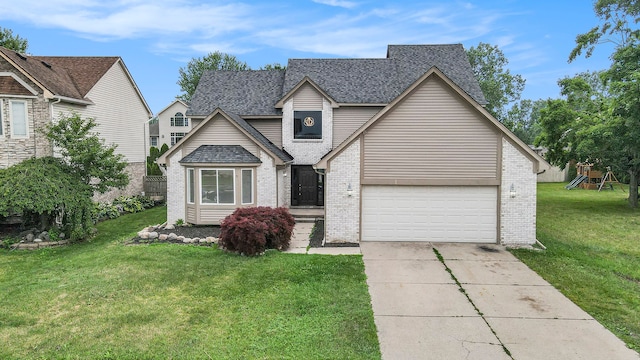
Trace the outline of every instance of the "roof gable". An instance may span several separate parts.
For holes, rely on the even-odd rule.
[[[12,73],[4,72],[0,72],[0,94],[6,95],[29,96],[35,96],[39,93],[23,80]]]
[[[199,130],[203,128],[218,115],[220,115],[247,137],[257,144],[256,145],[269,154],[276,160],[276,164],[283,164],[289,162],[294,159],[290,155],[273,144],[257,130],[238,115],[226,112],[218,107],[199,124],[177,143],[158,159],[158,163],[165,164],[170,155],[198,133]]]
[[[359,138],[362,134],[392,111],[407,98],[411,96],[415,90],[431,77],[437,77],[442,80],[451,89],[465,100],[491,124],[495,129],[501,133],[522,152],[528,156],[536,165],[535,169],[541,164],[546,164],[545,160],[533,151],[507,128],[497,120],[483,107],[469,95],[459,87],[441,71],[437,68],[433,67],[432,68],[405,90],[405,91],[369,120],[338,146],[324,156],[314,167],[317,168],[326,169],[329,161],[340,153],[354,141]]]
[[[305,76],[299,83],[282,97],[275,105],[276,108],[282,108],[285,102],[289,99],[299,90],[306,85],[312,86],[311,87],[330,102],[332,107],[338,107],[337,102],[330,97],[325,91],[312,81],[309,77]]]

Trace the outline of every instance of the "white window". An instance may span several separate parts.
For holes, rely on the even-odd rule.
[[[188,126],[188,118],[185,117],[183,113],[179,112],[178,112],[172,117],[171,118],[171,126],[175,126],[179,127]]]
[[[253,204],[253,169],[242,169],[241,174],[242,172],[242,204]]]
[[[176,143],[184,137],[186,133],[181,132],[177,132],[175,133],[171,133],[171,146],[175,145]]]
[[[190,168],[191,169],[187,169],[187,203],[190,204],[194,204],[195,202],[195,182],[194,169]]]
[[[200,174],[201,204],[226,204],[231,205],[235,204],[235,170],[231,169],[201,169]]]
[[[158,137],[154,136],[152,137],[150,137],[150,145],[156,147],[157,147],[158,143]]]
[[[27,109],[27,105],[26,101],[10,101],[11,132],[12,138],[28,138],[28,134]]]

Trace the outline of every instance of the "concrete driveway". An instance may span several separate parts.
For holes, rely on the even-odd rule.
[[[581,359],[640,359],[636,352],[627,348],[624,343],[502,247],[493,245],[384,242],[361,242],[361,248],[383,359],[546,359]],[[438,259],[434,247],[443,259]]]

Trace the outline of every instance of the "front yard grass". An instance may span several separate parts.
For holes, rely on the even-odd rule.
[[[156,208],[100,223],[98,236],[89,242],[35,251],[0,251],[0,359],[161,359],[364,359],[381,358],[361,256],[292,255],[269,251],[262,257],[250,258],[227,254],[214,248],[166,244],[124,246],[123,241],[132,238],[143,226],[163,222],[166,208]]]
[[[621,339],[634,350],[640,350],[640,211],[629,208],[626,199],[628,194],[616,187],[614,191],[564,190],[564,183],[538,184],[537,238],[547,247],[547,251],[539,252],[520,250],[512,252],[520,259]]]

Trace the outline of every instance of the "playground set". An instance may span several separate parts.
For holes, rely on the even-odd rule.
[[[624,192],[625,191],[623,186],[619,182],[609,167],[606,168],[607,172],[603,175],[602,171],[594,170],[592,163],[576,163],[577,175],[575,179],[565,186],[565,188],[570,190],[577,187],[584,189],[601,191],[606,186],[613,191],[613,184],[618,184]]]

